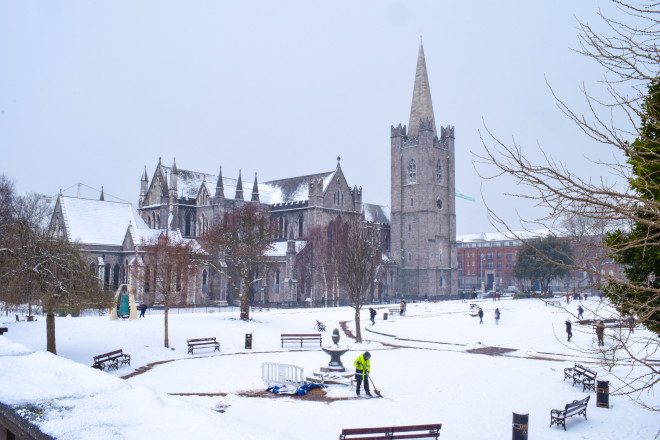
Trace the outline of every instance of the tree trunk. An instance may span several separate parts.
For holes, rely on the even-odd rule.
[[[242,279],[242,291],[240,305],[240,319],[244,321],[249,321],[249,286],[250,288],[249,276]]]
[[[51,309],[47,312],[46,319],[47,343],[47,351],[57,355],[56,349],[55,326],[55,318],[54,313]]]
[[[169,348],[169,342],[168,323],[168,318],[169,306],[167,302],[168,301],[165,301],[164,306],[164,346],[165,348]]]
[[[356,337],[356,342],[361,343],[362,341],[361,333],[360,318],[360,308],[356,306],[355,307],[355,317]]]

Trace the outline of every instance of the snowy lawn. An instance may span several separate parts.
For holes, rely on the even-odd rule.
[[[407,316],[382,321],[382,315],[389,307],[379,306],[376,325],[371,328],[366,308],[363,314],[363,344],[356,344],[342,333],[340,344],[352,349],[342,358],[347,367],[365,349],[372,353],[372,376],[384,399],[353,399],[354,391],[339,385],[330,386],[327,397],[345,399],[325,402],[302,400],[288,397],[264,398],[243,395],[265,389],[260,377],[262,362],[290,363],[304,367],[307,376],[330,360],[315,344],[306,344],[304,350],[294,344],[280,348],[280,333],[313,333],[316,318],[326,323],[328,330],[323,336],[324,346],[330,344],[330,332],[345,320],[354,333],[351,308],[276,310],[252,313],[253,321],[247,323],[237,320],[238,313],[170,314],[170,342],[173,350],[163,348],[163,315],[153,314],[137,321],[110,321],[107,317],[57,318],[57,346],[59,355],[85,365],[63,371],[84,377],[79,386],[91,394],[107,392],[108,384],[140,403],[139,417],[145,428],[154,423],[172,428],[175,419],[188,427],[193,416],[196,429],[194,438],[260,438],[336,439],[342,428],[433,423],[442,423],[441,439],[474,439],[507,438],[511,435],[511,412],[529,413],[530,439],[653,439],[658,432],[659,418],[622,397],[611,397],[612,409],[595,407],[595,396],[563,380],[563,368],[577,362],[586,362],[598,372],[598,379],[615,380],[590,357],[575,349],[592,347],[595,343],[592,328],[573,325],[573,343],[565,343],[564,320],[573,318],[565,311],[536,300],[505,301],[477,301],[485,313],[483,325],[467,314],[469,303],[457,302],[408,304]],[[0,364],[31,356],[50,357],[45,353],[23,354],[17,342],[35,351],[45,349],[45,319],[34,322],[6,322],[10,333],[0,339]],[[6,388],[21,381],[31,382],[28,374],[0,378],[0,402],[11,403],[64,398],[63,385],[54,383],[52,393],[25,385],[12,392]],[[550,410],[590,394],[591,398],[587,412],[589,421],[574,416],[567,423],[567,433],[558,427],[548,428]],[[119,348],[132,355],[132,365],[109,373],[91,370],[92,356]],[[112,426],[117,438],[144,438],[144,431],[122,427],[122,417],[134,420],[129,409],[109,405],[108,413],[118,411],[114,418],[96,416]],[[186,339],[215,336],[221,344],[220,354],[208,348],[191,357],[186,351]],[[55,411],[40,424],[44,430],[55,433],[67,432],[56,421],[61,412]],[[489,346],[513,349],[502,356],[471,354],[465,350]],[[148,363],[169,360],[127,380],[117,379]],[[97,424],[88,403],[79,405],[86,421],[78,429]],[[244,350],[244,333],[253,333],[253,350]],[[496,306],[503,314],[497,327],[493,315]],[[167,396],[168,392],[209,395]],[[602,307],[598,301],[587,300],[588,307]],[[657,406],[660,399],[652,395],[645,397]],[[578,303],[571,302],[567,309],[574,313]],[[164,430],[157,437],[173,438]],[[96,438],[92,428],[89,435],[77,438]],[[21,368],[32,369],[35,363],[27,363]]]

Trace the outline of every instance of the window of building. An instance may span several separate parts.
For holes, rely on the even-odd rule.
[[[411,231],[412,227],[411,229],[411,224],[408,224],[408,232],[411,233]]]
[[[412,256],[411,252],[408,252],[408,261],[412,261]]]
[[[304,215],[300,214],[298,220],[298,238],[302,238],[303,236],[303,216]]]
[[[417,175],[416,171],[417,171],[416,167],[416,163],[414,159],[410,159],[409,163],[408,164],[408,183],[416,183],[416,179]]]
[[[414,206],[414,200],[412,197],[410,200],[410,205],[411,207]]]
[[[442,179],[443,175],[442,170],[442,164],[440,159],[438,159],[436,165],[436,177],[437,183],[442,183]]]
[[[441,275],[439,278],[439,285],[440,287],[444,287],[444,276]]]
[[[147,293],[150,291],[150,286],[151,270],[149,265],[147,265],[145,269],[145,280],[143,288],[144,292]]]

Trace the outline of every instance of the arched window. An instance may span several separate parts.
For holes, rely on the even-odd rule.
[[[162,228],[161,227],[161,223],[160,214],[157,214],[156,217],[156,222],[155,227],[158,229]]]
[[[120,268],[119,264],[115,264],[113,268],[113,288],[117,289],[119,285],[120,275],[121,268]]]
[[[190,212],[187,212],[185,218],[184,236],[190,236],[192,231],[192,220]]]
[[[285,239],[288,239],[289,237],[289,230],[288,232],[289,227],[288,218],[285,218],[284,221],[284,228],[283,235]]]
[[[409,163],[408,164],[408,182],[411,183],[416,183],[416,176],[417,178],[416,171],[417,171],[416,167],[416,163],[414,159],[410,159]]]
[[[152,218],[148,217],[147,222],[149,228],[152,228],[152,224],[151,219]]]
[[[155,229],[156,227],[156,214],[154,213],[152,213],[152,223],[154,227]]]
[[[145,279],[143,288],[145,293],[148,293],[150,290],[150,286],[151,270],[149,265],[147,265],[145,269],[145,275],[144,279]]]
[[[442,164],[440,159],[438,159],[436,165],[436,177],[437,183],[442,183],[443,172],[442,171]]]
[[[302,238],[303,236],[303,216],[304,215],[300,214],[298,220],[298,238]]]
[[[110,283],[111,269],[111,267],[109,263],[106,263],[104,269],[104,285],[107,287],[109,287]]]
[[[207,288],[207,271],[205,270],[203,270],[202,275],[202,291],[203,293],[207,293],[208,289]]]
[[[276,269],[275,276],[275,293],[279,293],[280,279],[280,270],[278,269]]]

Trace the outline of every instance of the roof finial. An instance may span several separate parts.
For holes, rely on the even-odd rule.
[[[102,186],[99,200],[102,201],[104,201],[104,187]]]
[[[178,174],[178,170],[176,164],[176,160],[174,157],[173,159],[172,174]]]
[[[239,175],[236,187],[235,198],[236,199],[244,200],[243,199],[243,195],[242,180],[241,171],[239,168]]]
[[[257,174],[255,171],[255,174],[253,186],[251,201],[254,202],[259,202],[259,190],[258,185]]]

